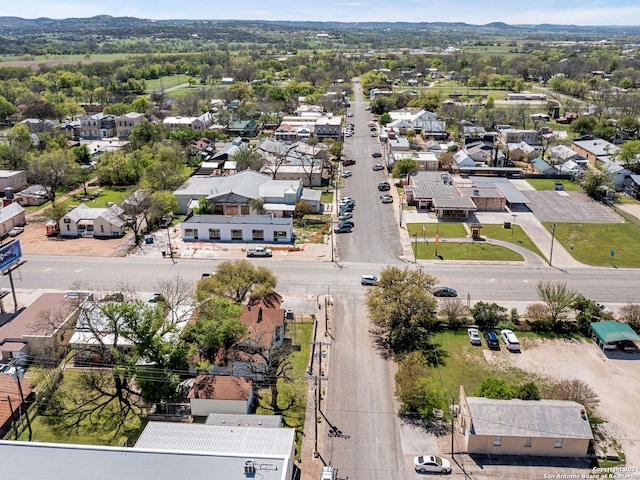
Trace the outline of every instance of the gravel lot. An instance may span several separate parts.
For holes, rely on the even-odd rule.
[[[512,355],[513,365],[521,369],[557,379],[580,379],[589,384],[599,396],[600,402],[598,409],[599,416],[609,422],[607,429],[613,432],[626,455],[627,465],[640,467],[640,415],[636,413],[635,403],[640,396],[640,354],[615,351],[606,354],[593,344],[582,341],[547,340],[538,342],[525,348],[522,353]]]

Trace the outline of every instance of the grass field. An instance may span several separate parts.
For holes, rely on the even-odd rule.
[[[469,343],[466,328],[455,331],[447,331],[435,334],[433,340],[440,350],[447,352],[440,359],[440,369],[447,396],[457,398],[460,384],[464,386],[467,394],[471,396],[483,380],[491,376],[500,378],[509,384],[519,385],[531,381],[540,380],[532,377],[530,373],[508,366],[508,356],[512,355],[502,346],[501,351],[492,351],[485,356],[483,350],[488,350],[484,347],[473,346]],[[527,338],[533,336],[518,332],[518,337],[525,349]],[[435,368],[433,374],[437,376],[438,372]]]
[[[128,418],[126,429],[119,433],[103,428],[103,423],[93,427],[86,421],[81,423],[81,428],[76,431],[68,431],[60,432],[53,428],[44,421],[42,417],[34,416],[31,420],[33,435],[32,440],[39,442],[70,443],[97,445],[121,445],[125,444],[132,445],[139,435],[146,420],[132,415]],[[79,382],[80,372],[68,368],[64,374],[64,378],[59,387],[64,392],[72,392],[76,390],[85,388],[83,383]],[[19,438],[22,440],[28,440],[26,429]],[[116,401],[107,408],[115,407]],[[31,416],[36,412],[30,411]]]
[[[500,246],[479,242],[450,242],[441,240],[438,245],[437,254],[443,260],[461,260],[484,261],[524,261],[523,257],[519,254],[509,249]],[[416,244],[417,246],[417,259],[432,259],[436,258],[436,247],[435,242],[412,242],[412,250],[416,256]]]
[[[425,236],[428,238],[434,238],[437,230],[439,238],[463,238],[469,236],[464,223],[441,223],[437,224],[433,223],[411,223],[406,225],[410,237],[413,237],[414,234],[421,238]],[[424,228],[424,235],[423,232],[423,226]]]
[[[505,241],[513,243],[530,250],[544,258],[544,257],[533,241],[528,237],[522,228],[518,225],[512,225],[512,229],[505,229],[502,224],[498,225],[492,224],[483,224],[483,227],[481,231],[481,235],[487,238]]]
[[[169,76],[165,76],[158,79],[154,79],[146,80],[146,90],[150,92],[158,90],[162,88],[166,89],[168,88],[172,88],[176,86],[187,82],[187,75],[171,75]]]
[[[569,191],[580,191],[581,189],[579,185],[570,180],[541,179],[527,179],[527,182],[537,190],[555,190],[555,183],[559,182],[563,184],[564,190]]]
[[[640,237],[640,229],[629,223],[593,224],[557,223],[555,237],[577,260],[588,265],[597,266],[611,266],[631,268],[640,268],[640,251],[637,247]],[[552,223],[544,223],[545,228],[551,231]],[[614,256],[609,255],[613,249]]]

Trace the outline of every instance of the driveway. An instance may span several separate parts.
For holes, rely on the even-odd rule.
[[[595,201],[582,192],[574,191],[521,191],[530,201],[529,208],[541,222],[576,223],[623,223],[622,219],[610,209],[601,203]]]

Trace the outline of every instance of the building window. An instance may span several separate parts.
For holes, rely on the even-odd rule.
[[[562,448],[563,444],[563,439],[556,439],[555,441],[554,448]]]
[[[231,230],[231,239],[234,240],[242,240],[243,238],[243,231],[241,230]]]
[[[100,226],[100,230],[103,234],[104,230],[104,225],[101,224]]]
[[[219,204],[215,204],[214,207],[213,213],[217,215],[223,215],[224,213],[223,205]]]
[[[244,215],[249,215],[250,213],[250,207],[247,205],[242,205],[241,208],[241,214]]]
[[[221,238],[221,236],[220,229],[215,229],[211,228],[210,230],[209,228],[209,239],[212,240],[220,240]]]
[[[525,437],[524,442],[524,447],[532,447],[532,437]]]
[[[277,231],[275,232],[274,233],[274,240],[278,241],[279,240],[286,240],[287,236],[287,232],[285,231]]]
[[[495,436],[493,442],[493,446],[501,446],[501,436]]]
[[[226,215],[238,215],[238,212],[239,210],[237,205],[228,205],[226,208]]]
[[[252,239],[255,241],[263,241],[264,239],[264,230],[253,230],[252,233]]]

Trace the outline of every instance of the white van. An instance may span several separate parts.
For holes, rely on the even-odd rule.
[[[377,276],[371,275],[362,275],[361,278],[361,285],[372,286],[377,285],[379,279]]]

